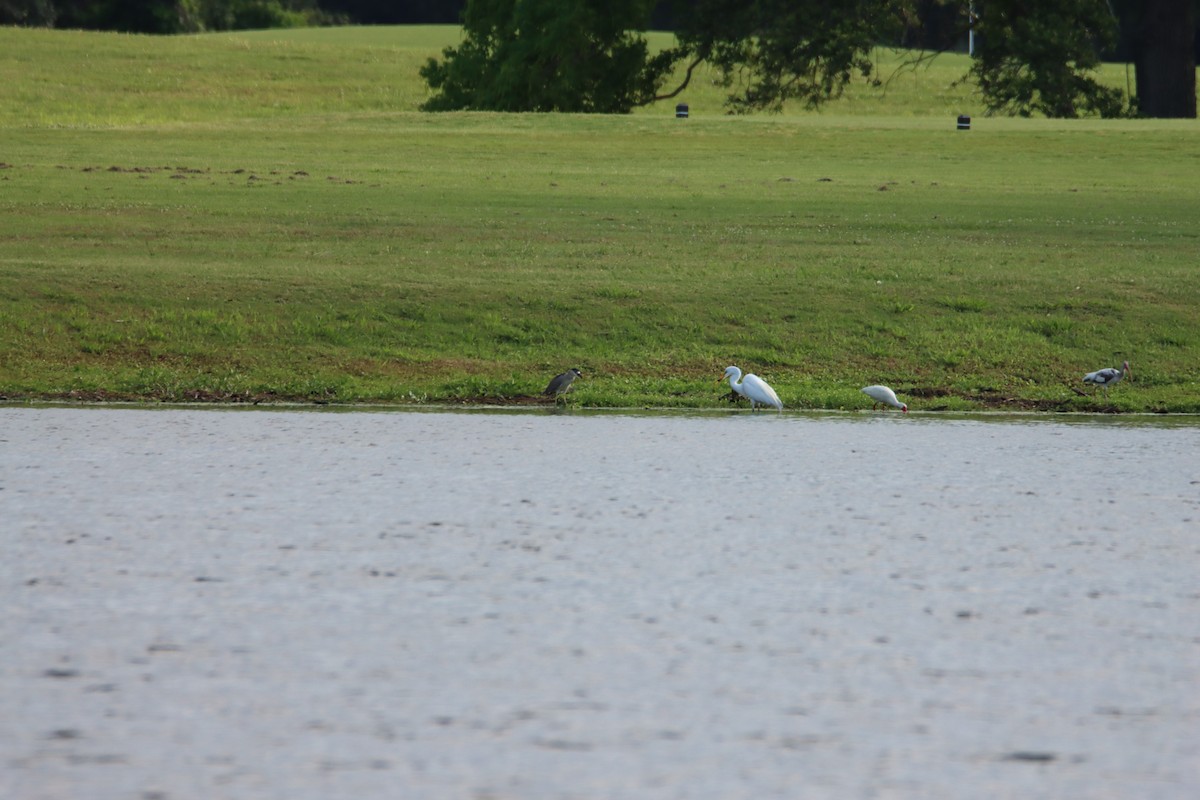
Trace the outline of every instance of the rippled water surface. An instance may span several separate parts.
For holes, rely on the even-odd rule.
[[[0,647],[0,796],[19,798],[365,797],[502,798],[1195,797],[1200,777],[1200,427],[1193,418],[957,417],[912,414],[671,414],[39,408],[0,407]]]

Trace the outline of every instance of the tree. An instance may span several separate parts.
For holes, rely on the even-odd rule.
[[[49,0],[0,0],[0,25],[53,26],[58,16],[58,11],[54,3]]]
[[[663,59],[650,59],[645,39],[629,31],[644,29],[654,0],[470,0],[463,16],[464,41],[459,47],[444,49],[442,62],[431,58],[419,72],[437,93],[421,107],[426,110],[483,109],[505,111],[552,111],[622,113],[650,101],[666,70]]]
[[[741,112],[764,109],[777,110],[789,99],[802,99],[810,108],[839,95],[856,74],[869,79],[874,67],[869,55],[877,43],[899,39],[912,6],[907,0],[693,0],[682,15],[678,35],[681,56],[704,61],[719,70],[725,86],[732,89],[727,102],[731,110]]]
[[[1119,20],[1123,40],[1126,44],[1135,67],[1135,102],[1138,114],[1159,118],[1197,118],[1196,79],[1196,53],[1198,0],[1114,0],[1113,5]]]
[[[194,30],[191,20],[193,16],[194,3],[187,0],[92,0],[88,2],[80,0],[72,3],[64,3],[62,23],[87,29],[119,31],[129,33],[171,34]]]
[[[644,38],[628,32],[644,30],[656,3],[652,0],[469,0],[464,16],[465,41],[459,48],[446,48],[441,61],[432,58],[420,71],[436,94],[422,106],[426,110],[483,109],[514,111],[595,111],[617,113],[679,93],[701,61],[716,67],[730,91],[730,110],[779,109],[786,100],[800,98],[812,107],[839,93],[855,74],[870,75],[872,68],[868,55],[881,38],[899,34],[903,10],[910,8],[910,0],[678,0],[676,11],[678,45],[650,57]],[[690,63],[683,85],[664,95],[658,92],[679,62]]]
[[[211,31],[303,27],[310,21],[310,15],[315,14],[315,3],[292,0],[193,0],[198,6],[198,16],[202,29]]]
[[[1058,0],[1052,4],[1022,0],[976,0],[974,25],[977,38],[974,62],[969,72],[977,79],[989,110],[1007,110],[1026,117],[1037,111],[1051,117],[1076,117],[1085,111],[1111,117],[1126,113],[1122,91],[1101,85],[1092,74],[1100,65],[1100,50],[1115,45],[1117,25],[1104,0]]]
[[[352,20],[353,24],[379,25],[406,24],[459,24],[467,0],[320,0],[320,6],[326,12]]]
[[[320,10],[317,0],[0,0],[0,24],[42,25],[93,30],[108,30],[132,33],[161,34],[190,33],[198,31],[278,27],[295,27],[310,24],[326,24],[339,18]]]

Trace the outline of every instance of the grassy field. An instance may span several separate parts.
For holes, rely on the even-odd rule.
[[[673,119],[674,100],[625,116],[424,114],[414,111],[425,95],[415,67],[458,37],[451,28],[348,28],[163,38],[0,28],[0,394],[12,399],[279,400],[338,402],[519,401],[569,365],[584,369],[575,402],[599,406],[712,406],[725,402],[715,380],[731,362],[770,380],[789,407],[863,408],[862,384],[887,382],[915,409],[1024,408],[1200,412],[1200,152],[1195,121],[1064,121],[988,118],[962,77],[967,61],[950,55],[914,71],[885,68],[883,87],[857,86],[823,111],[733,118],[721,113],[721,92],[704,76],[686,93],[691,119]],[[1080,393],[1082,373],[1130,359],[1134,376],[1105,398]],[[959,112],[973,115],[971,131],[954,129]],[[1105,79],[1124,85],[1125,70],[1110,67]]]

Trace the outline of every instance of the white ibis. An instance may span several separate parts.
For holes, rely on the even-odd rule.
[[[554,377],[549,383],[543,393],[545,395],[553,395],[556,401],[562,395],[571,389],[571,386],[575,379],[582,376],[581,371],[577,368],[573,368]]]
[[[1106,397],[1109,386],[1113,385],[1121,381],[1130,370],[1129,362],[1125,360],[1121,368],[1107,368],[1086,374],[1083,378],[1083,382],[1103,387]]]
[[[873,399],[873,409],[877,408],[879,404],[885,404],[899,409],[903,412],[907,414],[908,408],[906,404],[898,400],[893,390],[886,386],[880,385],[871,385],[861,389],[861,391]]]
[[[777,394],[770,385],[757,376],[751,373],[744,376],[739,367],[729,365],[724,372],[724,376],[717,381],[727,378],[732,389],[749,400],[753,411],[757,403],[771,406],[782,411],[783,405]]]

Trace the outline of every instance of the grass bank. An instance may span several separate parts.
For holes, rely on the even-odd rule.
[[[534,394],[559,370],[579,365],[578,402],[600,406],[706,406],[723,402],[714,380],[730,362],[766,377],[791,407],[862,408],[865,383],[888,382],[916,409],[1003,408],[1200,412],[1200,271],[1200,168],[1195,123],[985,119],[955,78],[966,68],[962,58],[855,93],[822,112],[736,118],[721,115],[717,88],[699,84],[688,121],[672,118],[673,102],[626,117],[417,113],[423,92],[414,67],[454,37],[450,28],[325,30],[171,38],[0,29],[0,393],[11,399],[36,398],[386,402],[510,400]],[[1129,358],[1135,377],[1101,398],[1079,393],[1082,373]],[[959,112],[973,114],[971,131],[954,130]]]

